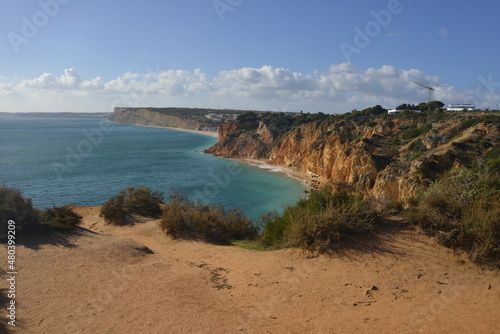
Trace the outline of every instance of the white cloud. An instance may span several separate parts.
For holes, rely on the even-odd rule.
[[[445,28],[440,28],[439,31],[440,35],[444,37],[447,37],[448,35],[448,30]]]
[[[428,91],[414,83],[419,82],[435,88],[434,97],[446,103],[474,103],[480,107],[494,106],[500,102],[500,93],[491,89],[460,90],[441,82],[439,78],[418,69],[401,70],[393,66],[385,65],[379,68],[359,69],[349,63],[333,64],[325,71],[315,71],[309,74],[294,72],[288,69],[265,66],[258,68],[244,68],[219,72],[217,76],[211,79],[199,68],[193,71],[177,70],[158,70],[147,73],[126,73],[112,80],[106,81],[99,77],[86,80],[82,79],[76,69],[66,69],[62,75],[58,76],[51,73],[45,73],[35,78],[22,80],[2,77],[0,85],[0,111],[111,111],[113,106],[175,106],[198,107],[304,111],[345,112],[355,109],[361,109],[377,104],[390,108],[402,103],[416,103],[428,100]]]

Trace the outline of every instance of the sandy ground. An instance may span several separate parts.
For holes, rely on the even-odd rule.
[[[162,234],[155,220],[142,220],[131,226],[119,227],[105,226],[98,215],[99,207],[78,207],[77,211],[85,217],[83,227],[75,236],[40,237],[23,246],[17,246],[17,327],[8,329],[12,333],[347,333],[497,333],[500,326],[500,277],[498,272],[481,269],[468,261],[465,256],[439,246],[434,241],[398,220],[390,221],[377,236],[353,243],[349,249],[340,249],[334,257],[316,256],[293,249],[263,252],[190,241],[175,241]],[[6,310],[2,309],[2,325]],[[1,288],[7,287],[4,279]]]

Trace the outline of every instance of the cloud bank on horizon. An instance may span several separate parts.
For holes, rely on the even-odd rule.
[[[289,69],[266,66],[259,68],[248,67],[220,72],[212,79],[199,68],[193,71],[179,70],[145,69],[144,73],[126,73],[107,82],[100,77],[82,79],[76,68],[65,69],[63,74],[44,73],[38,77],[27,79],[0,77],[0,91],[4,112],[31,112],[35,111],[52,112],[62,111],[81,112],[110,112],[114,106],[144,107],[193,107],[267,110],[342,113],[379,104],[387,108],[392,108],[403,103],[415,103],[427,101],[429,92],[414,83],[419,82],[435,87],[434,98],[447,104],[456,103],[473,103],[479,108],[495,108],[500,98],[500,94],[496,89],[498,85],[488,74],[478,77],[476,90],[460,90],[442,82],[440,78],[417,69],[403,70],[390,65],[364,70],[358,69],[350,63],[332,64],[325,72],[299,73]]]
[[[174,106],[342,113],[379,104],[390,109],[402,103],[418,103],[428,100],[427,90],[413,83],[418,82],[435,88],[434,97],[446,104],[471,103],[480,108],[497,108],[500,103],[500,70],[498,66],[498,51],[496,17],[500,9],[500,2],[490,1],[486,3],[420,0],[297,1],[279,0],[270,1],[216,0],[169,1],[97,0],[78,1],[66,0],[31,0],[27,1],[4,1],[0,6],[0,78],[0,112],[68,111],[79,112],[111,111],[114,106]]]

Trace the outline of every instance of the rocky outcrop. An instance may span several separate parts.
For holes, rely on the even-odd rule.
[[[464,130],[459,119],[424,124],[425,120],[397,118],[392,120],[380,118],[373,124],[365,125],[349,120],[327,120],[311,122],[280,134],[261,123],[232,123],[221,126],[219,133],[219,142],[206,152],[216,155],[231,158],[264,160],[268,164],[287,167],[302,173],[310,183],[316,186],[332,181],[344,181],[355,185],[362,193],[393,199],[402,199],[413,195],[418,188],[426,186],[440,174],[451,168],[469,164],[479,157],[484,156],[488,149],[499,145],[499,136],[498,125],[483,122]],[[408,134],[412,131],[418,134],[408,140]],[[480,142],[490,143],[483,147]]]
[[[140,125],[147,126],[168,127],[192,130],[213,131],[217,131],[217,127],[207,122],[165,114],[154,110],[155,109],[139,108],[126,108],[116,107],[111,118],[112,121],[122,124]]]

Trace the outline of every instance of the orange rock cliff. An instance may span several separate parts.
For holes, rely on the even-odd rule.
[[[226,158],[249,159],[258,159],[272,165],[288,167],[301,173],[312,186],[319,186],[330,181],[341,181],[353,184],[363,193],[395,200],[409,198],[418,189],[426,186],[440,174],[452,168],[471,165],[486,155],[489,150],[499,146],[499,127],[498,116],[473,116],[457,115],[453,115],[440,120],[421,117],[393,117],[383,116],[363,120],[328,117],[325,119],[311,122],[282,131],[261,121],[243,122],[235,122],[222,125],[219,129],[219,142],[205,152]]]

